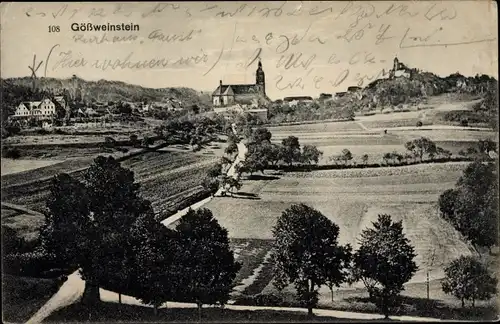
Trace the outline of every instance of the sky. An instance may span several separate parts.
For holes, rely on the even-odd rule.
[[[487,74],[498,78],[497,7],[494,1],[378,1],[374,2],[328,1],[275,1],[269,2],[229,2],[61,3],[1,3],[1,78],[31,76],[34,56],[37,77],[67,78],[74,75],[87,80],[117,80],[148,87],[187,87],[202,91],[214,92],[221,79],[224,84],[254,83],[257,61],[261,60],[266,77],[266,91],[271,100],[296,95],[316,96],[322,93],[345,91],[348,86],[365,86],[371,81],[382,76],[391,68],[395,57],[409,67],[431,72],[443,76],[458,72],[468,76]],[[139,31],[116,31],[76,30],[80,25],[89,23],[94,25],[111,24],[138,25]]]

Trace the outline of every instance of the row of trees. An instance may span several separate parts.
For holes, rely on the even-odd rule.
[[[281,163],[291,166],[294,164],[305,164],[309,165],[318,163],[323,153],[313,145],[307,145],[301,146],[298,138],[294,136],[285,137],[280,144],[275,143],[271,143],[272,133],[267,129],[259,126],[258,128],[250,129],[245,132],[247,152],[242,166],[240,172],[247,172],[251,174],[258,171],[262,172],[271,165],[275,166]],[[225,152],[230,155],[237,152],[237,144],[239,140],[235,135],[228,135],[228,145]]]
[[[372,228],[365,229],[362,233],[358,250],[353,252],[350,245],[340,245],[338,241],[339,227],[320,212],[304,204],[293,205],[282,213],[273,229],[274,241],[272,258],[274,263],[274,284],[280,291],[290,284],[295,286],[298,297],[308,309],[310,315],[318,300],[318,289],[323,285],[327,285],[333,293],[333,287],[338,287],[343,283],[363,282],[369,293],[370,298],[387,318],[398,303],[398,296],[404,289],[404,284],[409,281],[418,268],[414,260],[416,255],[413,248],[403,232],[402,222],[392,222],[390,215],[379,215]]]
[[[230,124],[221,115],[216,115],[212,117],[202,116],[182,116],[178,118],[171,119],[155,129],[155,134],[164,140],[168,141],[174,139],[190,144],[194,149],[198,148],[206,137],[211,137],[216,134],[223,134],[230,128]]]
[[[412,140],[405,143],[405,147],[408,151],[408,153],[401,153],[396,151],[384,153],[382,157],[383,161],[386,165],[406,163],[413,161],[418,161],[422,162],[426,158],[432,161],[436,158],[442,158],[447,159],[451,158],[452,154],[450,151],[438,146],[431,140],[425,137],[422,137],[417,139]],[[487,139],[483,140],[479,140],[476,147],[470,147],[466,150],[460,150],[459,155],[464,156],[482,158],[488,157],[488,152],[492,151],[496,151],[496,145],[491,139]],[[342,150],[340,154],[330,156],[328,161],[336,163],[342,163],[346,165],[355,158],[350,150],[346,148]],[[369,160],[369,155],[364,153],[361,157],[362,163],[367,164]]]
[[[304,102],[300,102],[295,106],[290,106],[279,99],[268,106],[268,118],[270,123],[277,123],[296,122],[318,120],[333,119],[352,120],[354,117],[354,112],[356,109],[355,99],[351,100],[339,100],[335,101],[331,100],[325,101]]]
[[[298,204],[290,207],[283,212],[273,229],[274,240],[272,259],[274,263],[274,278],[273,283],[280,291],[292,283],[296,289],[298,298],[308,309],[308,313],[312,315],[312,309],[317,305],[319,288],[324,285],[328,286],[332,292],[333,302],[333,287],[339,287],[343,283],[351,284],[360,280],[367,289],[370,299],[386,317],[395,311],[401,305],[400,293],[404,290],[404,286],[413,276],[418,268],[414,260],[416,256],[414,248],[404,234],[402,221],[396,222],[392,220],[390,215],[383,214],[368,228],[361,232],[358,250],[353,252],[350,245],[340,245],[338,241],[339,227],[320,212],[304,204]],[[470,300],[474,306],[476,300],[487,300],[497,293],[497,281],[479,259],[473,256],[461,256],[450,263],[445,269],[445,278],[441,281],[443,291],[456,297],[462,301],[463,308],[466,300]]]
[[[60,174],[53,179],[47,203],[46,221],[41,230],[39,250],[49,258],[57,261],[61,268],[78,267],[86,284],[82,302],[94,305],[99,299],[99,287],[109,287],[113,290],[130,294],[153,306],[155,310],[167,300],[196,302],[200,309],[205,304],[226,303],[236,274],[240,266],[235,260],[229,245],[227,231],[219,225],[209,210],[203,209],[189,212],[172,231],[156,220],[150,202],[138,194],[139,185],[134,181],[133,172],[123,168],[111,157],[106,158],[99,156],[85,172],[81,182],[66,174]]]

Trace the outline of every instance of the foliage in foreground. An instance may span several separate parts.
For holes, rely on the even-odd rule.
[[[347,269],[351,255],[351,249],[350,245],[342,246],[338,244],[339,227],[318,211],[304,204],[298,204],[286,209],[278,219],[273,229],[274,242],[272,258],[275,265],[274,284],[280,291],[291,283],[297,288],[298,298],[308,307],[308,314],[312,315],[312,310],[318,302],[318,289],[325,284],[332,288],[339,285],[347,279]]]
[[[494,164],[490,163],[486,164],[479,161],[476,161],[467,166],[463,174],[458,180],[454,189],[450,189],[443,192],[439,198],[439,206],[442,217],[448,221],[460,232],[474,244],[490,248],[498,243],[498,191],[497,172]]]
[[[451,262],[445,269],[445,278],[442,284],[442,288],[445,293],[450,294],[461,300],[462,308],[465,307],[465,300],[470,300],[473,308],[475,305],[475,300],[487,300],[493,297],[497,292],[497,279],[488,273],[488,269],[481,262],[478,258],[471,256],[462,256]]]
[[[227,303],[232,286],[232,282],[239,268],[230,249],[226,230],[219,225],[209,210],[189,211],[175,230],[168,229],[156,220],[150,203],[138,195],[139,186],[134,180],[133,172],[121,167],[119,163],[111,157],[106,158],[99,156],[85,173],[83,183],[66,174],[60,174],[53,179],[47,204],[48,211],[45,224],[41,232],[41,251],[59,261],[61,268],[69,264],[81,269],[81,273],[86,285],[82,301],[91,306],[99,301],[99,287],[105,287],[137,297],[145,303],[154,306],[155,314],[159,306],[168,300],[189,301],[198,303],[200,310],[203,304]]]
[[[383,313],[387,318],[398,304],[400,294],[404,289],[404,284],[410,280],[417,270],[417,266],[414,260],[416,255],[413,247],[403,233],[402,221],[397,222],[393,222],[390,215],[383,214],[378,216],[378,220],[373,223],[373,228],[364,229],[361,235],[360,246],[354,255],[353,261],[354,265],[352,281],[361,280],[367,288],[371,300]]]

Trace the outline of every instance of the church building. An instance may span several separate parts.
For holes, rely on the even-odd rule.
[[[263,70],[261,61],[259,60],[256,72],[256,80],[255,84],[223,84],[222,80],[220,80],[220,84],[212,94],[212,100],[213,106],[218,107],[237,105],[249,107],[256,107],[260,104],[265,104],[271,101],[267,96],[265,90],[265,75]]]

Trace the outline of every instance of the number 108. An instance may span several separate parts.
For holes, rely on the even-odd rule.
[[[49,27],[48,25],[49,33],[60,32],[60,26],[58,26],[50,25]]]

